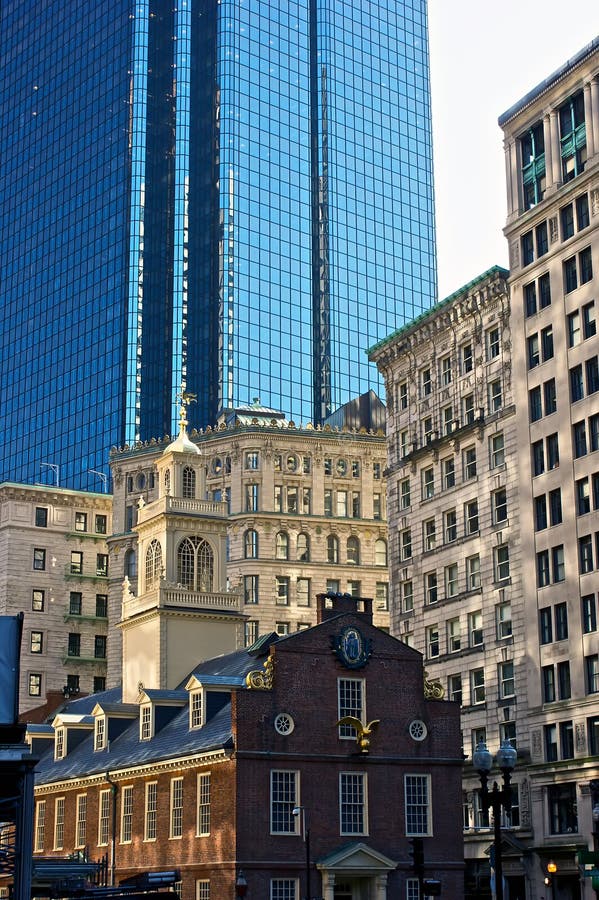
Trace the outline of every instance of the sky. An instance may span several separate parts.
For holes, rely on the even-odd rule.
[[[506,217],[504,153],[502,132],[497,123],[498,117],[533,88],[599,35],[599,0],[573,0],[570,9],[560,0],[428,0],[439,288],[438,299],[443,299],[494,265],[507,266],[507,244],[502,232]]]

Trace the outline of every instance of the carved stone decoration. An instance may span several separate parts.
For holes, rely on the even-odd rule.
[[[429,680],[427,677],[428,672],[424,669],[424,695],[425,699],[429,699],[440,700],[444,698],[445,694],[444,688],[438,680]]]
[[[523,827],[530,827],[531,818],[530,803],[530,787],[528,779],[524,779],[520,784],[520,822]]]
[[[575,743],[576,749],[578,753],[584,754],[586,747],[586,740],[585,727],[583,723],[575,723]]]
[[[591,209],[593,217],[599,214],[599,189],[593,189],[591,192]]]
[[[549,219],[549,224],[550,244],[554,244],[558,239],[558,226],[557,217],[554,216]]]
[[[538,759],[542,758],[542,743],[541,734],[540,730],[534,730],[531,734],[531,755],[533,759]]]
[[[265,661],[263,665],[263,669],[250,671],[246,676],[246,684],[249,690],[272,690],[274,681],[274,665],[273,658],[269,656]]]

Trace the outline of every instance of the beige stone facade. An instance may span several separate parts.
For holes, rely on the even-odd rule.
[[[505,133],[508,184],[508,225],[511,273],[494,268],[370,351],[387,381],[389,468],[388,478],[392,632],[425,653],[428,674],[442,680],[448,698],[461,701],[464,748],[464,802],[466,897],[487,896],[491,834],[480,804],[478,777],[470,762],[476,741],[484,739],[494,754],[504,738],[518,748],[512,823],[504,832],[504,870],[511,900],[531,900],[545,895],[546,864],[554,859],[553,897],[591,898],[591,878],[580,879],[576,850],[593,846],[592,808],[599,800],[594,783],[599,777],[599,575],[599,343],[596,323],[599,277],[599,44],[597,40],[499,119]]]
[[[0,487],[0,615],[24,613],[19,700],[21,714],[43,705],[48,691],[62,692],[66,686],[73,693],[90,693],[104,688],[106,673],[108,586],[108,551],[106,541],[111,530],[112,498],[106,495],[55,488],[4,483]]]
[[[384,435],[359,430],[300,427],[258,409],[251,415],[205,433],[191,435],[201,454],[205,495],[200,499],[223,506],[227,514],[225,565],[229,589],[238,595],[246,622],[240,645],[252,643],[257,637],[273,631],[282,634],[309,626],[316,622],[315,596],[326,589],[374,598],[374,624],[388,628],[388,585],[385,483],[386,447]],[[160,461],[167,442],[113,452],[111,459],[114,487],[114,526],[110,544],[111,559],[110,620],[118,623],[122,615],[122,581],[127,574],[133,595],[138,594],[138,557],[146,506],[158,498]],[[109,685],[121,680],[121,640],[111,638],[109,649]]]

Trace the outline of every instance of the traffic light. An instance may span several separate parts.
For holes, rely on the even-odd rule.
[[[421,884],[424,877],[424,852],[423,839],[420,837],[415,837],[410,839],[411,848],[410,855],[412,859],[412,869]]]

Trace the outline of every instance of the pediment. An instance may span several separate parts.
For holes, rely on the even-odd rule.
[[[317,863],[317,868],[321,870],[332,870],[344,872],[348,874],[354,874],[380,872],[387,872],[395,869],[399,865],[397,861],[392,860],[363,842],[347,845],[321,859]]]

